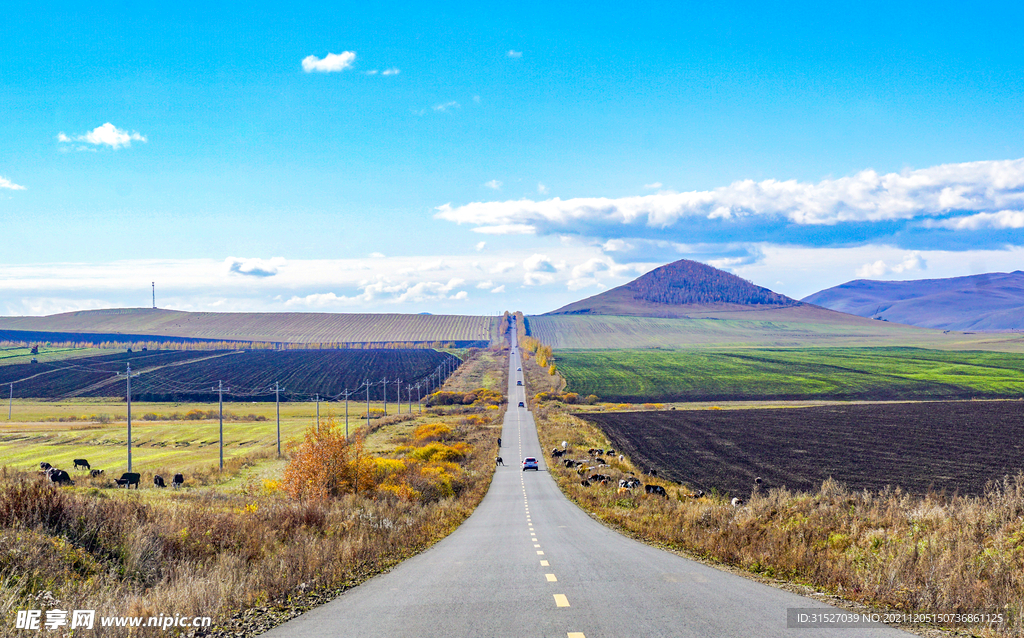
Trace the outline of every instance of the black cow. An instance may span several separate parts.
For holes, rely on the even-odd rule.
[[[553,458],[557,458],[562,457],[565,453],[565,451],[556,448],[552,450],[551,455]]]
[[[84,459],[74,459],[73,461],[74,465],[74,469],[78,469],[81,466],[88,470],[91,469],[90,465],[88,461]]]
[[[588,480],[584,479],[581,481],[581,485],[584,487],[589,487],[592,485],[591,484]]]
[[[662,486],[658,485],[648,484],[644,486],[646,494],[653,494],[667,497],[667,494],[665,490]]]
[[[115,481],[120,488],[122,486],[129,490],[133,484],[138,490],[141,477],[140,473],[135,473],[125,472],[120,479],[115,479]]]
[[[165,488],[166,486],[164,480],[161,476],[158,475],[154,475],[154,485],[157,487],[161,488]]]
[[[571,459],[568,459],[564,461],[564,466],[567,468],[571,468],[575,466],[577,462]]]
[[[173,476],[172,482],[172,487],[177,488],[182,486],[184,482],[184,477],[182,473],[178,473]]]
[[[95,469],[90,471],[90,477],[94,478],[98,477],[104,473],[104,470],[100,469]]]
[[[59,485],[75,485],[66,471],[53,468],[49,473],[49,478],[52,483]]]
[[[655,477],[658,475],[657,470],[653,469],[649,469],[645,474]]]
[[[40,469],[42,472],[46,472],[52,468],[52,465],[46,462],[42,462],[38,465],[40,465]]]
[[[499,465],[504,466],[503,460],[502,457],[498,456],[495,458],[495,462],[496,466]]]

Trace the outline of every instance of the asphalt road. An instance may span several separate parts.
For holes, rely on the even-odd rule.
[[[787,628],[787,608],[815,608],[824,612],[841,612],[818,602],[742,578],[633,541],[599,524],[563,496],[547,472],[532,415],[517,403],[525,400],[525,387],[515,385],[522,377],[517,351],[510,361],[509,407],[504,422],[501,453],[507,467],[498,467],[490,489],[472,516],[454,533],[421,555],[264,635],[286,638],[357,636],[361,638],[443,636],[481,638],[494,636],[578,638],[701,637],[709,636],[746,638],[772,636],[861,638],[911,635],[888,627],[848,629]],[[540,471],[520,471],[525,456],[535,456],[540,462]]]

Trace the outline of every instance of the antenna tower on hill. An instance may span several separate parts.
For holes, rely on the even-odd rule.
[[[153,309],[156,309],[155,298],[155,282],[156,281],[152,282],[152,305]]]

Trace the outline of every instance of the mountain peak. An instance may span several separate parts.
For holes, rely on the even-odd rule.
[[[696,261],[683,259],[655,269],[624,285],[558,309],[548,314],[608,314],[654,316],[674,316],[684,309],[731,306],[762,308],[778,308],[802,305],[798,301],[751,283],[735,275]]]

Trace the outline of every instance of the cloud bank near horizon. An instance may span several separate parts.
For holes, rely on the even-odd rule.
[[[529,234],[569,234],[608,240],[631,238],[710,243],[770,241],[797,245],[838,246],[882,241],[912,248],[928,247],[937,235],[976,235],[952,244],[961,248],[1015,244],[1006,233],[1024,229],[1024,159],[955,163],[882,175],[868,168],[851,176],[811,183],[794,180],[742,180],[713,190],[681,192],[663,191],[653,194],[618,198],[586,197],[566,199],[487,201],[437,206],[435,218],[472,226],[475,232],[492,235]],[[1015,232],[1016,243],[1024,243],[1024,235]]]

